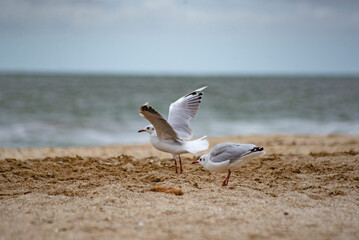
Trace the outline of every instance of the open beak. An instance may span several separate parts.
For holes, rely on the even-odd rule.
[[[145,132],[145,129],[142,129],[138,130],[138,133],[143,132]]]
[[[194,161],[193,160],[192,164],[200,163],[197,161],[198,160]]]

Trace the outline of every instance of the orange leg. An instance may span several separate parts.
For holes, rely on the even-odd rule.
[[[178,155],[179,157],[180,171],[180,175],[183,171],[182,164],[180,155]]]
[[[176,158],[173,158],[175,166],[175,170],[177,174],[178,172],[177,167],[177,163]]]
[[[227,186],[228,184],[231,173],[231,172],[228,168],[228,174],[222,185],[223,186]]]

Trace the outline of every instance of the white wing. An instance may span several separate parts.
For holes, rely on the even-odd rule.
[[[180,139],[191,139],[193,131],[189,125],[189,120],[196,117],[197,112],[203,95],[203,91],[207,86],[194,90],[194,91],[184,96],[176,101],[170,105],[169,111],[168,122],[176,132]]]

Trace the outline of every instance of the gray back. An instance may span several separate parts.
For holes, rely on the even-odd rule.
[[[232,162],[238,159],[244,154],[248,152],[256,146],[252,144],[246,144],[232,143],[228,142],[226,143],[222,143],[218,144],[214,147],[210,153],[210,158],[212,162],[220,162],[224,161],[229,160]]]

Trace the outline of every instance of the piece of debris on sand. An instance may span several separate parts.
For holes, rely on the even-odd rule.
[[[158,186],[160,187],[154,187],[150,189],[151,191],[156,192],[162,192],[170,194],[178,195],[182,195],[185,193],[181,190],[183,189],[168,188],[162,187]]]

